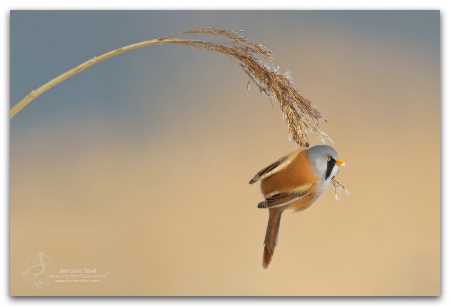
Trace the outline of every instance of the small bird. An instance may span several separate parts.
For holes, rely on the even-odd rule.
[[[251,184],[261,180],[261,190],[264,197],[265,201],[259,203],[258,208],[269,208],[269,219],[264,243],[263,266],[266,270],[270,264],[278,238],[278,234],[282,213],[287,209],[293,210],[293,212],[301,211],[309,207],[326,189],[341,167],[345,165],[344,161],[338,158],[338,154],[332,147],[325,145],[320,145],[309,148],[301,148],[285,156],[258,172],[249,182]]]

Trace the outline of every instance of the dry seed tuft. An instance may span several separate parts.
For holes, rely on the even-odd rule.
[[[279,72],[279,67],[273,66],[273,59],[269,50],[262,45],[252,42],[243,36],[239,36],[237,31],[218,29],[204,28],[206,29],[195,29],[177,33],[161,39],[171,38],[177,35],[191,34],[212,35],[218,35],[229,39],[225,41],[214,42],[199,40],[192,40],[172,41],[171,43],[183,44],[199,49],[212,51],[225,54],[237,63],[244,71],[253,83],[259,88],[260,92],[268,96],[272,102],[277,100],[284,116],[292,140],[301,146],[309,147],[309,143],[307,133],[310,132],[314,134],[323,142],[330,139],[327,134],[322,131],[319,126],[320,122],[327,122],[321,112],[307,99],[301,95],[297,89],[295,89],[291,81],[291,76],[289,72],[284,74]]]

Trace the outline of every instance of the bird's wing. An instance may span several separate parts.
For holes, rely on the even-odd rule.
[[[293,158],[299,153],[305,149],[301,148],[281,158],[280,159],[261,170],[249,181],[249,184],[253,184],[259,180],[261,179],[269,176],[281,169],[292,161]]]
[[[264,201],[259,203],[257,207],[260,208],[272,208],[284,206],[288,205],[297,201],[301,199],[310,194],[310,189],[308,189],[304,191],[278,193],[271,196]]]

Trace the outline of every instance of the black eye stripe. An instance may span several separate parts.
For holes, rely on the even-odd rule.
[[[336,162],[336,160],[330,157],[328,161],[327,159],[327,168],[325,178],[326,181],[329,178],[334,167]]]

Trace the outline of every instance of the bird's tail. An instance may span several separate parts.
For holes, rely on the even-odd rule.
[[[269,219],[265,239],[264,245],[263,266],[266,270],[272,259],[277,242],[279,229],[281,218],[282,211],[275,209],[269,209]]]

